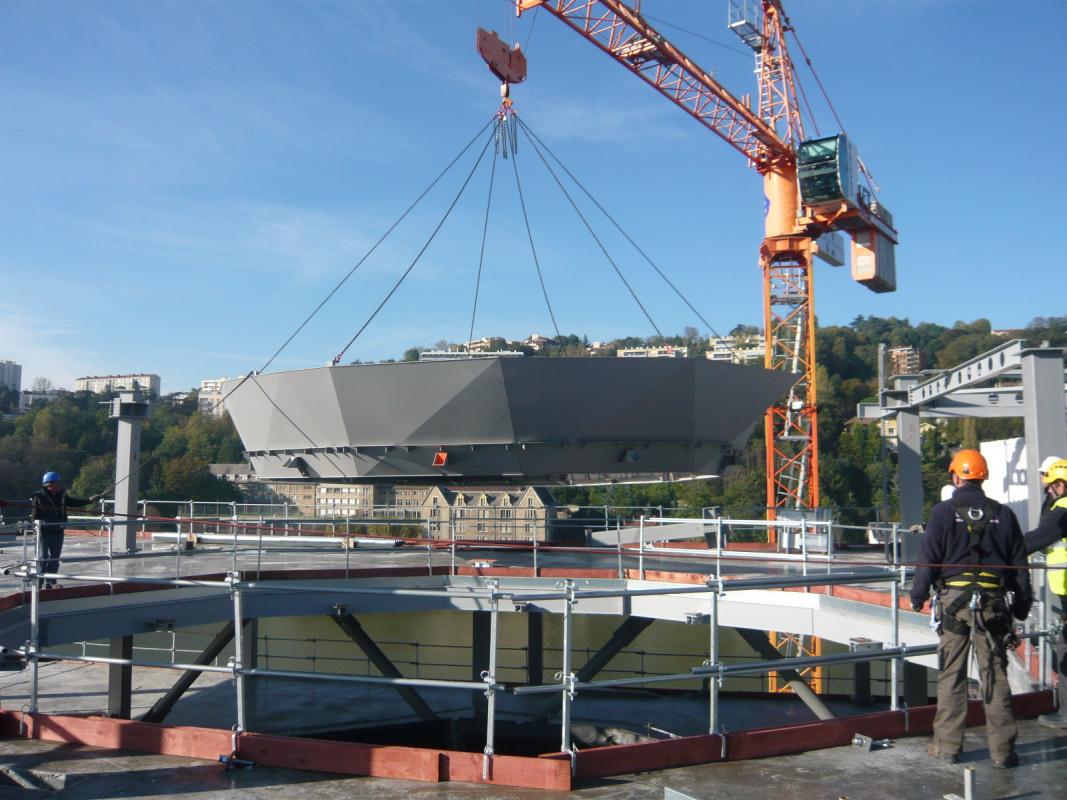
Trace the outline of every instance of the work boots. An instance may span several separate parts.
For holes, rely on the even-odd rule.
[[[927,746],[927,754],[928,756],[949,764],[955,764],[959,762],[959,753],[946,753],[941,750],[935,741],[931,741]]]
[[[997,769],[1009,769],[1019,766],[1019,759],[1018,754],[1013,750],[1008,756],[1001,760],[993,759],[993,767]]]

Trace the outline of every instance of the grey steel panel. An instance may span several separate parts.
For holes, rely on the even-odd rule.
[[[788,389],[794,377],[780,372],[696,359],[611,359],[527,358],[361,365],[312,369],[255,376],[241,384],[226,383],[227,406],[257,473],[263,477],[298,480],[305,478],[453,481],[488,479],[551,483],[653,475],[704,474],[718,472],[724,451],[741,446],[766,408]],[[442,469],[432,467],[434,452],[448,450],[448,465]]]

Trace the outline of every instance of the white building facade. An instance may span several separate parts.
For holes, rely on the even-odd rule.
[[[88,376],[75,379],[74,390],[103,394],[119,391],[129,391],[137,388],[153,397],[160,397],[161,380],[159,375],[150,373],[139,374],[96,376]]]

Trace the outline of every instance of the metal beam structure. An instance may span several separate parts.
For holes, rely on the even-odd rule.
[[[365,630],[353,614],[341,614],[331,616],[336,625],[353,640],[363,651],[374,666],[387,678],[402,678],[403,675]],[[398,685],[394,687],[400,696],[423,721],[435,721],[439,717],[412,687]]]
[[[782,669],[777,671],[781,678],[787,681],[796,694],[820,720],[835,719],[834,714],[803,679],[795,669]],[[785,656],[773,645],[765,632],[741,627],[735,629],[743,640],[765,660],[769,661],[778,660],[784,660]]]
[[[576,682],[585,682],[590,680],[596,675],[620,652],[629,645],[656,620],[646,617],[629,616],[619,625],[608,640],[586,663],[575,676]],[[561,696],[552,696],[538,711],[536,716],[542,718],[550,716],[560,704]]]
[[[1041,460],[1050,455],[1067,456],[1067,396],[1065,392],[1064,351],[1060,348],[1024,348],[1022,340],[1012,340],[934,376],[897,376],[893,388],[880,391],[879,404],[860,404],[856,412],[862,420],[876,420],[895,416],[898,424],[898,482],[902,523],[911,524],[921,521],[923,501],[920,451],[919,418],[924,417],[1023,417],[1027,450],[1027,474],[1036,477]],[[1041,488],[1035,480],[1029,482],[1028,522],[1030,527],[1036,526],[1040,511]],[[993,381],[1011,381],[1006,385],[995,385]],[[912,557],[905,551],[905,559]]]
[[[132,666],[127,664],[110,664],[108,668],[108,716],[113,718],[130,719],[132,710]],[[114,659],[127,660],[133,659],[133,635],[123,635],[109,639],[109,657]]]
[[[193,684],[202,673],[198,671],[189,670],[183,673],[168,691],[141,717],[141,721],[156,723],[162,722],[170,712],[175,704]],[[197,665],[206,665],[215,660],[228,644],[232,641],[234,634],[234,623],[227,621],[205,648],[192,662]]]
[[[1043,459],[1050,455],[1067,458],[1067,428],[1063,411],[1065,402],[1064,355],[1062,349],[1027,350],[1022,361],[1022,378],[1026,391],[1024,395],[1024,433],[1026,441],[1032,445],[1027,448],[1027,475],[1036,476]],[[1040,486],[1036,480],[1030,480],[1028,488],[1028,505],[1029,527],[1035,527],[1038,523],[1044,487]]]

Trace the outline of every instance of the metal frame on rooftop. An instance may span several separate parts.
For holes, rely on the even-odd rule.
[[[222,590],[230,595],[234,631],[243,630],[250,598],[265,590],[273,594],[325,593],[341,599],[333,607],[346,610],[343,598],[364,595],[436,597],[456,599],[455,587],[425,588],[321,584],[275,581],[260,585],[259,565],[264,548],[285,537],[263,537],[256,542],[256,579],[239,570],[238,537],[233,535],[233,565],[223,579],[208,580],[182,576],[181,546],[176,547],[174,576],[113,574],[114,554],[109,552],[108,574],[42,573],[37,535],[33,555],[24,559],[16,572],[29,599],[29,636],[20,651],[31,667],[30,716],[38,712],[39,660],[60,659],[106,664],[126,671],[135,666],[152,666],[192,673],[214,672],[232,675],[237,689],[232,750],[238,751],[238,738],[249,730],[244,698],[246,678],[295,678],[401,687],[431,687],[484,693],[487,701],[483,778],[491,772],[495,748],[495,697],[501,692],[520,694],[559,694],[561,704],[560,751],[576,758],[570,728],[572,702],[580,691],[708,678],[708,732],[726,737],[719,718],[719,691],[724,677],[775,672],[818,665],[888,661],[890,665],[890,708],[900,708],[900,672],[904,659],[935,652],[936,644],[906,646],[901,640],[899,590],[907,575],[895,539],[889,564],[832,572],[833,550],[811,557],[802,549],[805,573],[726,579],[723,574],[723,521],[703,519],[641,518],[639,550],[624,555],[638,559],[640,581],[645,579],[644,559],[655,552],[654,542],[670,541],[706,528],[714,532],[717,546],[699,555],[715,564],[703,583],[647,586],[596,585],[568,578],[540,587],[541,578],[523,579],[514,587],[502,588],[502,578],[488,577],[482,584],[463,587],[462,598],[489,613],[488,668],[481,673],[481,680],[448,680],[259,669],[240,635],[234,636],[234,657],[226,667],[200,663],[161,664],[134,659],[129,651],[120,656],[75,656],[42,650],[40,579],[109,586],[112,592],[123,584]],[[780,658],[741,664],[724,664],[719,652],[720,599],[733,592],[887,582],[890,596],[890,636],[883,649],[814,657]],[[684,673],[601,680],[581,680],[573,668],[575,607],[580,603],[617,599],[627,609],[635,598],[707,596],[707,612],[692,620],[709,624],[708,658]],[[498,680],[496,665],[500,612],[559,613],[563,619],[562,668],[553,686],[507,686]],[[1040,640],[1043,657],[1050,631],[1044,605],[1042,616],[1027,638]],[[803,535],[827,523],[800,520],[762,523],[800,526]],[[449,574],[456,575],[456,550],[465,546],[453,540],[448,544],[452,554]],[[764,560],[796,559],[789,553],[767,553]],[[808,558],[819,571],[807,575]],[[1039,679],[1044,687],[1048,673],[1043,668]],[[384,551],[367,551],[368,559]],[[623,553],[620,540],[620,579]]]

